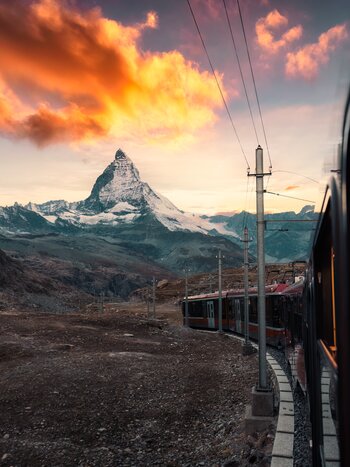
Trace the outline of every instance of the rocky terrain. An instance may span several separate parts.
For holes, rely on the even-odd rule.
[[[250,402],[250,391],[257,378],[257,355],[242,357],[240,343],[233,339],[213,333],[196,332],[182,327],[179,309],[166,305],[157,308],[157,320],[147,321],[145,306],[119,304],[110,306],[102,313],[59,315],[2,311],[0,317],[2,324],[0,334],[0,366],[2,377],[0,381],[0,461],[2,466],[149,466],[240,466],[253,465],[268,466],[273,440],[273,427],[265,432],[247,437],[242,429],[246,404]]]
[[[113,254],[117,247],[112,243],[104,246],[104,250],[93,250],[87,236],[84,247],[79,251],[80,243],[61,241],[56,250],[52,248],[51,255],[42,254],[41,248],[49,248],[46,238],[39,236],[31,241],[31,255],[23,254],[26,239],[8,240],[4,243],[13,249],[6,252],[0,251],[0,309],[7,309],[31,311],[35,310],[58,313],[82,311],[85,306],[104,302],[125,300],[131,298],[146,301],[151,289],[153,275],[156,279],[156,300],[161,302],[170,301],[175,304],[185,295],[185,278],[176,275],[152,262],[140,261],[135,265],[133,257],[118,249],[122,263],[118,263]],[[304,274],[305,262],[280,265],[267,265],[266,272],[267,283],[280,282],[293,282],[293,278]],[[218,288],[217,270],[212,273],[194,274],[190,271],[188,281],[189,295],[214,291]],[[222,276],[224,289],[243,287],[243,267],[232,269],[224,269]],[[251,265],[249,273],[249,284],[255,286],[257,281],[256,265]],[[93,239],[94,245],[97,239]],[[106,243],[100,239],[101,243]]]

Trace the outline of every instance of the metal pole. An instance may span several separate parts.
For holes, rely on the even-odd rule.
[[[219,324],[218,322],[219,328],[219,332],[222,332],[222,265],[221,250],[219,250],[218,259],[218,276],[219,285],[218,283],[219,289],[219,299],[218,303],[219,307],[218,314],[219,314],[218,318]]]
[[[186,268],[185,283],[185,326],[188,327],[189,327],[189,322],[188,303],[188,271]]]
[[[100,297],[100,312],[102,313],[104,310],[104,299],[103,301],[104,296],[103,292],[101,292]]]
[[[155,318],[156,314],[156,281],[154,275],[153,277],[153,318]]]
[[[248,229],[246,226],[244,229],[244,286],[244,306],[245,328],[245,344],[248,345],[249,343],[249,307],[248,284],[248,265],[249,267],[248,258]]]
[[[259,144],[256,150],[256,197],[257,219],[257,251],[258,273],[258,313],[259,335],[259,389],[266,390],[267,388],[266,355],[266,321],[265,298],[265,263],[264,240],[264,232],[265,228],[264,219],[264,194],[263,179],[264,175],[263,168],[263,151]]]
[[[147,287],[147,317],[149,320],[150,316],[150,289],[148,285]]]

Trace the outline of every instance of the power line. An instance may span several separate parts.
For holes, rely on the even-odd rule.
[[[230,20],[229,18],[225,0],[223,0],[224,7],[228,24],[232,41],[237,61],[243,86],[244,88],[246,99],[250,114],[251,119],[255,134],[257,142],[258,146],[259,144],[259,140],[254,120],[250,103],[248,96],[247,90],[242,70],[238,53],[233,33]]]
[[[275,170],[274,173],[288,173],[293,174],[298,176],[303,177],[315,183],[319,184],[320,182],[312,178],[296,172],[285,170]]]
[[[240,20],[244,37],[250,68],[253,83],[259,112],[262,127],[266,146],[268,154],[270,166],[270,170],[272,167],[272,163],[268,144],[263,119],[259,100],[257,90],[255,79],[252,65],[249,50],[248,44],[245,31],[244,23],[243,19],[239,2],[239,0],[237,0],[237,3],[239,12]]]
[[[222,91],[213,66],[208,52],[203,39],[201,32],[190,3],[190,0],[187,0],[188,5],[197,30],[199,36],[206,55],[211,68],[212,73],[214,77],[222,99],[228,116],[230,121],[241,150],[247,165],[248,172],[250,171],[250,167],[241,142],[239,137],[230,112],[228,107],[224,96]]]
[[[266,193],[282,197],[298,200],[313,203],[311,204],[316,204],[316,202],[311,200],[305,199],[300,198],[286,195],[283,195],[278,193],[267,191],[265,189],[265,193]]]

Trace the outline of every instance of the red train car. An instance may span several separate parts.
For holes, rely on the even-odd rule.
[[[285,337],[284,346],[286,360],[289,362],[293,379],[296,384],[298,381],[305,394],[307,388],[304,352],[303,318],[304,302],[303,294],[304,288],[304,281],[300,281],[287,287],[283,293],[283,320],[285,328]]]
[[[282,292],[288,286],[285,284],[274,284],[266,287],[266,329],[267,343],[276,346],[280,346],[284,344],[285,334],[281,311],[282,310],[283,298]],[[215,293],[205,294],[188,297],[188,312],[189,326],[195,328],[217,330],[219,327],[218,317],[219,313],[219,295],[216,291]],[[222,292],[222,327],[224,331],[229,331],[244,335],[244,325],[245,321],[244,310],[244,290],[230,290]],[[249,334],[252,339],[258,340],[257,288],[251,288],[249,291]],[[183,304],[183,314],[185,322],[185,314],[186,302],[184,299]]]

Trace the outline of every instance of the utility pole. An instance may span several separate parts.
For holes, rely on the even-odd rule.
[[[150,316],[150,289],[148,285],[147,286],[146,298],[147,302],[147,317],[149,320]]]
[[[156,316],[156,283],[155,276],[153,276],[153,298],[153,318],[157,317]]]
[[[258,271],[258,308],[259,340],[259,389],[264,390],[268,390],[267,379],[266,352],[266,324],[265,289],[265,256],[264,233],[265,229],[264,216],[264,188],[263,184],[264,180],[263,161],[263,151],[259,144],[256,150],[256,199],[257,221],[257,249]]]
[[[264,217],[264,188],[263,184],[265,175],[271,175],[271,173],[264,173],[263,168],[263,150],[259,144],[256,150],[256,173],[251,175],[256,177],[256,200],[257,222],[257,255],[258,277],[258,315],[259,337],[259,381],[257,386],[253,387],[252,392],[252,398],[251,415],[246,415],[246,426],[250,423],[255,423],[258,418],[262,426],[268,426],[272,419],[273,411],[273,394],[271,388],[268,387],[267,378],[266,351],[266,321],[265,298],[265,266],[264,233],[265,228]]]
[[[101,292],[100,307],[101,307],[100,310],[102,314],[104,310],[104,292]]]
[[[186,267],[185,274],[185,326],[188,327],[189,327],[189,322],[188,303],[188,270]]]
[[[244,230],[244,235],[243,240],[241,240],[244,244],[244,329],[245,339],[244,343],[242,347],[242,355],[249,355],[255,352],[255,350],[252,346],[249,339],[249,291],[248,293],[249,286],[248,271],[249,263],[248,254],[249,244],[248,233],[248,229],[245,225]]]
[[[222,333],[222,261],[221,250],[219,250],[218,257],[218,280],[219,296],[218,303],[219,307],[218,314],[218,321],[219,332]]]

